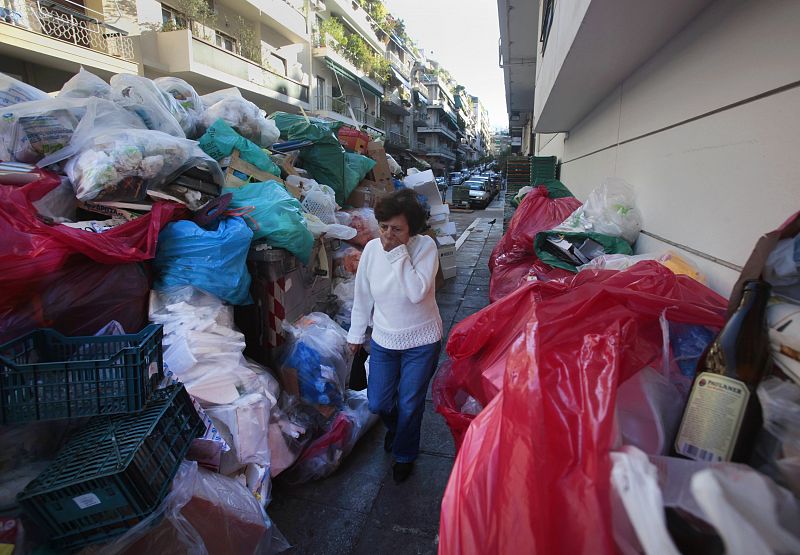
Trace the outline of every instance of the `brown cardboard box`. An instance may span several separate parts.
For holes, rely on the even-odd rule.
[[[388,192],[393,192],[394,188],[388,163],[385,150],[381,144],[374,142],[369,142],[367,149],[367,155],[377,162],[372,171],[372,179],[376,184],[377,190]]]
[[[281,178],[270,173],[263,171],[249,163],[239,158],[239,151],[234,149],[230,164],[227,169],[225,177],[225,187],[241,187],[250,182],[276,181],[286,188],[295,198],[300,198],[300,193],[296,188],[287,186]]]
[[[356,189],[355,188],[348,199],[345,204],[358,208],[374,208],[377,202],[388,193],[379,187],[377,183],[367,179],[361,181]]]

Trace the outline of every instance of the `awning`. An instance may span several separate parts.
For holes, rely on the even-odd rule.
[[[383,98],[383,93],[376,88],[366,80],[356,75],[346,68],[338,64],[334,61],[326,57],[325,60],[327,66],[335,73],[340,76],[350,80],[362,87],[372,94],[380,98]]]
[[[426,95],[419,90],[414,90],[413,92],[415,105],[417,103],[423,103],[428,106],[429,102],[429,101]]]
[[[458,122],[456,117],[450,112],[449,111],[445,111],[444,113],[453,124],[456,128],[459,128]]]
[[[426,161],[420,159],[415,156],[409,152],[407,153],[416,163],[416,164],[422,167],[427,169],[431,168],[431,164]]]
[[[398,71],[393,67],[392,66],[391,70],[397,80],[404,86],[409,90],[411,90],[411,83]]]

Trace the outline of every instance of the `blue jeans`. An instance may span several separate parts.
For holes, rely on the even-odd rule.
[[[420,433],[428,385],[437,367],[441,346],[441,342],[404,350],[387,350],[371,340],[368,387],[368,397],[369,409],[372,413],[380,415],[389,432],[394,433],[393,454],[397,462],[406,463],[414,461],[419,453]]]

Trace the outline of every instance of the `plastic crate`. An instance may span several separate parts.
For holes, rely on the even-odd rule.
[[[155,391],[142,413],[97,418],[71,438],[48,468],[28,485],[18,496],[19,503],[26,515],[50,535],[50,543],[59,549],[74,550],[88,544],[109,540],[134,526],[157,509],[169,490],[173,478],[193,439],[202,435],[205,427],[183,385],[177,384]]]
[[[153,388],[151,374],[163,375],[162,326],[152,324],[136,334],[108,336],[67,337],[51,329],[39,329],[0,346],[0,424],[41,420],[59,419],[134,412],[142,409]]]

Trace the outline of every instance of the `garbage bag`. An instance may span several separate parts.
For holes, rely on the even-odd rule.
[[[702,283],[706,284],[706,279],[695,264],[673,251],[668,251],[661,254],[647,254],[635,255],[613,254],[604,255],[593,259],[588,263],[578,267],[579,272],[585,269],[609,269],[622,270],[630,267],[643,260],[655,260],[667,267],[677,274],[684,274]]]
[[[283,475],[288,483],[302,483],[323,478],[333,473],[341,464],[344,458],[350,453],[357,442],[378,419],[377,415],[370,413],[366,391],[358,391],[346,390],[344,409],[336,414],[325,433],[310,443],[302,453],[295,464]]]
[[[53,328],[65,335],[91,335],[110,319],[116,320],[127,330],[134,334],[147,324],[147,309],[150,286],[150,275],[141,264],[100,264],[82,256],[74,256],[65,266],[47,274],[42,274],[26,282],[27,286],[19,289],[16,294],[4,293],[0,301],[0,342],[5,342],[40,327]]]
[[[158,131],[180,138],[184,138],[193,132],[196,123],[191,115],[169,94],[162,91],[149,78],[128,74],[118,74],[111,77],[112,98],[116,103],[139,116],[145,124],[148,129]]]
[[[81,67],[78,73],[68,80],[57,94],[57,98],[70,98],[77,99],[95,97],[111,100],[112,94],[112,90],[111,86],[99,77]]]
[[[222,119],[218,119],[210,126],[199,140],[200,147],[212,158],[218,161],[232,155],[234,149],[239,151],[240,158],[256,167],[277,177],[281,176],[281,170],[270,158],[268,154],[254,143],[238,134],[229,124]]]
[[[233,197],[229,206],[233,209],[253,209],[247,215],[247,221],[254,231],[253,240],[265,239],[272,246],[285,249],[294,254],[304,264],[308,264],[314,242],[313,236],[306,226],[300,203],[287,192],[281,185],[274,181],[251,183],[238,187],[225,188],[222,193],[231,193]]]
[[[24,102],[48,99],[49,97],[46,93],[34,87],[5,74],[0,73],[0,107],[4,107],[13,105]]]
[[[605,254],[618,254],[629,255],[633,253],[630,243],[623,238],[594,232],[583,232],[561,231],[557,229],[553,230],[543,231],[536,234],[533,245],[536,256],[543,262],[553,267],[562,269],[572,272],[577,272],[582,263],[572,256],[568,257],[558,252],[558,249],[553,247],[551,240],[556,241],[572,250],[580,250],[583,256],[590,260]]]
[[[189,83],[182,79],[171,76],[157,78],[153,80],[154,84],[163,92],[168,94],[174,98],[197,122],[205,108],[201,98],[193,87]]]
[[[38,170],[30,176],[35,180],[24,186],[2,185],[4,177],[0,176],[0,233],[3,238],[0,260],[0,288],[5,298],[12,298],[62,267],[71,255],[82,254],[100,264],[116,264],[148,260],[155,256],[158,233],[168,222],[185,214],[185,209],[178,204],[159,202],[155,203],[150,213],[100,234],[88,232],[63,225],[48,225],[38,217],[34,203],[59,186],[62,180],[54,174],[43,170]]]
[[[232,304],[247,304],[251,302],[249,291],[251,280],[246,263],[246,259],[253,233],[240,217],[232,217],[218,221],[214,229],[203,229],[193,222],[185,220],[169,224],[161,231],[154,266],[159,273],[154,289],[165,289],[178,286],[191,285],[217,296]]]
[[[118,109],[111,103],[98,99],[90,99],[86,114],[76,129],[69,146],[41,160],[38,165],[45,166],[68,159],[64,170],[75,187],[77,198],[81,200],[114,201],[135,201],[144,199],[148,188],[155,188],[167,183],[191,167],[200,167],[209,171],[217,184],[221,185],[225,179],[218,164],[201,150],[196,142],[157,131],[145,129],[131,125],[131,116]]]
[[[0,120],[0,160],[13,161],[34,164],[46,156],[63,148],[69,144],[80,121],[86,113],[87,103],[86,99],[67,98],[47,99],[16,104],[5,109]]]
[[[780,240],[767,258],[763,271],[764,279],[770,283],[773,295],[779,295],[791,300],[796,303],[800,303],[800,234],[792,238]]]
[[[359,208],[346,211],[351,215],[349,226],[357,230],[357,235],[348,242],[359,247],[365,247],[368,242],[379,237],[379,226],[374,214],[374,210],[370,208]]]
[[[605,178],[599,187],[592,191],[584,204],[572,214],[559,226],[554,230],[569,232],[590,232],[615,237],[620,237],[632,245],[636,241],[642,224],[641,214],[635,206],[633,188],[625,181],[618,178]]]
[[[268,117],[275,122],[280,132],[280,136],[285,140],[306,140],[313,141],[313,145],[301,149],[300,158],[303,164],[303,168],[317,181],[331,187],[336,192],[336,202],[342,207],[352,191],[358,183],[353,184],[354,173],[348,167],[345,151],[331,127],[329,123],[323,120],[280,112],[275,112]]]
[[[244,137],[252,141],[261,147],[269,147],[279,139],[279,132],[274,122],[268,120],[259,108],[253,103],[241,97],[227,96],[209,107],[202,115],[200,122],[203,129],[211,127],[218,119],[222,119]]]
[[[121,536],[100,548],[96,555],[114,555],[146,553],[167,553],[193,555],[221,555],[231,553],[246,555],[268,554],[280,552],[288,547],[259,502],[245,486],[231,478],[199,468],[195,462],[183,461],[173,481],[171,490],[157,510]]]
[[[756,392],[763,411],[764,428],[757,444],[756,453],[759,460],[758,470],[768,475],[781,485],[792,491],[796,496],[800,496],[800,386],[792,382],[772,377],[762,381]]]
[[[223,89],[204,95],[200,97],[204,108],[208,108],[220,101],[229,98],[243,98],[240,90],[236,87],[231,87],[229,88]]]
[[[335,409],[341,408],[350,367],[351,356],[347,347],[346,332],[326,314],[315,312],[303,317],[293,324],[283,321],[283,327],[287,335],[287,343],[280,365],[279,371],[284,388],[291,394],[299,394],[300,399],[306,404],[319,406],[330,414]]]
[[[490,281],[490,301],[495,302],[517,289],[531,276],[541,280],[558,279],[568,276],[562,269],[554,269],[540,261],[533,250],[533,240],[538,232],[555,227],[580,206],[580,202],[572,196],[552,197],[546,186],[538,186],[526,195],[514,214],[504,235],[494,248],[489,260],[489,268],[492,273]]]
[[[335,192],[329,187],[325,185],[321,185],[313,181],[309,189],[304,192],[302,203],[301,203],[304,210],[320,219],[325,224],[337,224],[336,216],[337,206],[335,199]]]
[[[376,165],[376,161],[371,158],[356,153],[346,152],[345,155],[346,160],[345,189],[345,195],[349,196],[352,192],[365,177]]]
[[[722,327],[727,300],[692,279],[676,275],[657,263],[644,261],[623,272],[598,271],[578,274],[570,280],[528,283],[514,294],[531,300],[522,333],[509,350],[501,389],[467,429],[442,501],[439,553],[615,553],[610,502],[610,450],[614,441],[614,409],[618,385],[662,356],[663,340],[659,317],[666,311],[667,318],[676,322]],[[512,319],[495,322],[495,326],[506,326],[519,317],[515,312]],[[473,346],[462,345],[464,352],[472,352]],[[473,316],[473,323],[481,321],[480,316]],[[513,339],[502,333],[502,341]]]

